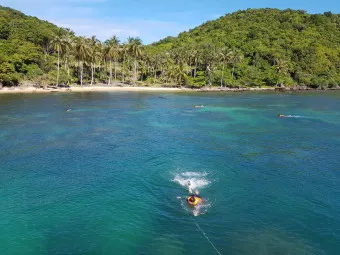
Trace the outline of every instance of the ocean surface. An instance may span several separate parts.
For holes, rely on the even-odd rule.
[[[80,254],[94,255],[104,254],[311,254],[340,254],[340,92],[302,93],[178,93],[128,92],[98,93],[71,93],[0,95],[0,255]],[[188,207],[185,200],[190,191],[199,193],[204,200],[204,204],[197,208]],[[289,115],[279,119],[278,114]],[[202,104],[204,108],[193,108]]]

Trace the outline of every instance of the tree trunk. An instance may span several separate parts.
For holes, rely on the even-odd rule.
[[[95,62],[93,65],[93,82],[95,82],[94,77],[95,77],[96,67]]]
[[[138,67],[136,65],[136,82],[137,80]]]
[[[91,87],[93,85],[94,75],[94,65],[95,64],[91,63],[91,85],[90,83]]]
[[[233,65],[232,72],[232,80],[234,77],[234,73],[235,65]]]
[[[123,57],[122,70],[122,82],[126,81],[125,80],[125,70],[124,72],[125,64],[125,53]]]
[[[221,89],[223,87],[223,83],[224,69],[224,64],[222,65],[223,67],[222,68],[221,81]]]
[[[137,60],[135,56],[134,61],[134,82],[138,81],[137,80]]]
[[[210,88],[212,84],[211,77],[211,71],[209,63],[206,68],[206,69],[208,73],[208,84]]]
[[[60,66],[60,58],[59,45],[57,51],[58,49],[58,60],[57,75],[57,82],[56,86],[60,85],[59,84],[59,73],[60,69],[59,71],[60,67],[59,64]]]
[[[116,76],[117,70],[117,61],[115,61],[114,66],[114,72],[115,80],[117,80],[117,74]]]
[[[195,58],[195,63],[194,74],[194,78],[196,78],[197,70],[197,61]]]
[[[81,82],[81,86],[83,86],[83,64],[81,61],[80,66],[80,74]]]
[[[68,65],[67,67],[67,74],[68,76],[67,83],[69,86],[70,80],[70,69]]]
[[[78,64],[77,73],[78,83],[80,80],[80,62],[78,59]]]
[[[169,83],[168,82],[168,71],[166,70],[164,70],[164,76],[165,84]]]
[[[109,76],[108,85],[111,85],[112,75],[112,62],[110,59],[109,72]]]
[[[161,68],[161,79],[164,80],[165,78],[165,70],[164,72],[163,68]]]

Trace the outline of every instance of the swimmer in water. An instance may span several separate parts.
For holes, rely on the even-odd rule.
[[[281,118],[286,117],[285,115],[281,114],[277,115]]]
[[[195,105],[195,108],[204,108],[204,105]]]
[[[70,109],[65,110],[68,112],[69,112],[72,110]]]
[[[188,184],[188,188],[190,193],[192,193],[191,183],[189,179]]]
[[[196,206],[199,205],[203,203],[203,199],[200,196],[192,194],[188,197],[187,198],[187,203],[192,206]]]

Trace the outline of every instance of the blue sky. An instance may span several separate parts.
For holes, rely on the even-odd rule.
[[[254,8],[262,8],[266,7],[283,9],[288,8],[305,10],[310,13],[322,13],[326,11],[331,11],[334,13],[340,13],[340,0],[285,0],[281,1],[257,0],[238,0],[234,1],[218,0],[173,0],[167,1],[145,0],[30,0],[0,0],[0,5],[7,6],[21,11],[29,15],[36,16],[41,19],[46,20],[60,26],[69,28],[76,32],[77,35],[89,36],[96,35],[99,39],[104,40],[115,34],[123,41],[129,36],[138,36],[147,44],[163,38],[169,35],[174,36],[181,32],[199,25],[208,20],[212,20],[224,15],[241,9]]]

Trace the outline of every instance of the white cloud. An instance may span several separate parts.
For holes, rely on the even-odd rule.
[[[156,20],[152,20],[137,18],[119,18],[105,17],[101,16],[100,4],[109,1],[107,0],[29,0],[0,0],[0,5],[8,6],[12,8],[17,9],[29,15],[36,16],[42,20],[46,20],[62,27],[69,28],[74,31],[77,35],[88,36],[96,35],[98,39],[103,41],[116,34],[123,42],[128,36],[138,36],[146,43],[150,43],[161,39],[170,35],[174,36],[190,27],[176,22],[171,22]]]
[[[105,40],[113,35],[117,35],[119,37],[125,38],[129,36],[140,36],[137,30],[131,27],[127,26],[123,24],[115,23],[111,21],[107,21],[98,19],[84,19],[81,18],[77,19],[52,20],[53,23],[57,25],[62,27],[69,28],[75,32],[78,35],[90,37],[90,36],[95,35],[101,40]]]
[[[50,20],[55,24],[62,27],[69,28],[74,31],[78,35],[80,35],[89,37],[93,35],[96,35],[98,39],[103,41],[109,38],[113,35],[116,35],[123,41],[130,36],[134,37],[139,36],[146,43],[150,43],[163,38],[169,35],[173,35],[174,36],[188,28],[179,24],[172,22],[167,22],[151,20],[118,21],[107,19],[91,19],[80,18],[76,19]]]

